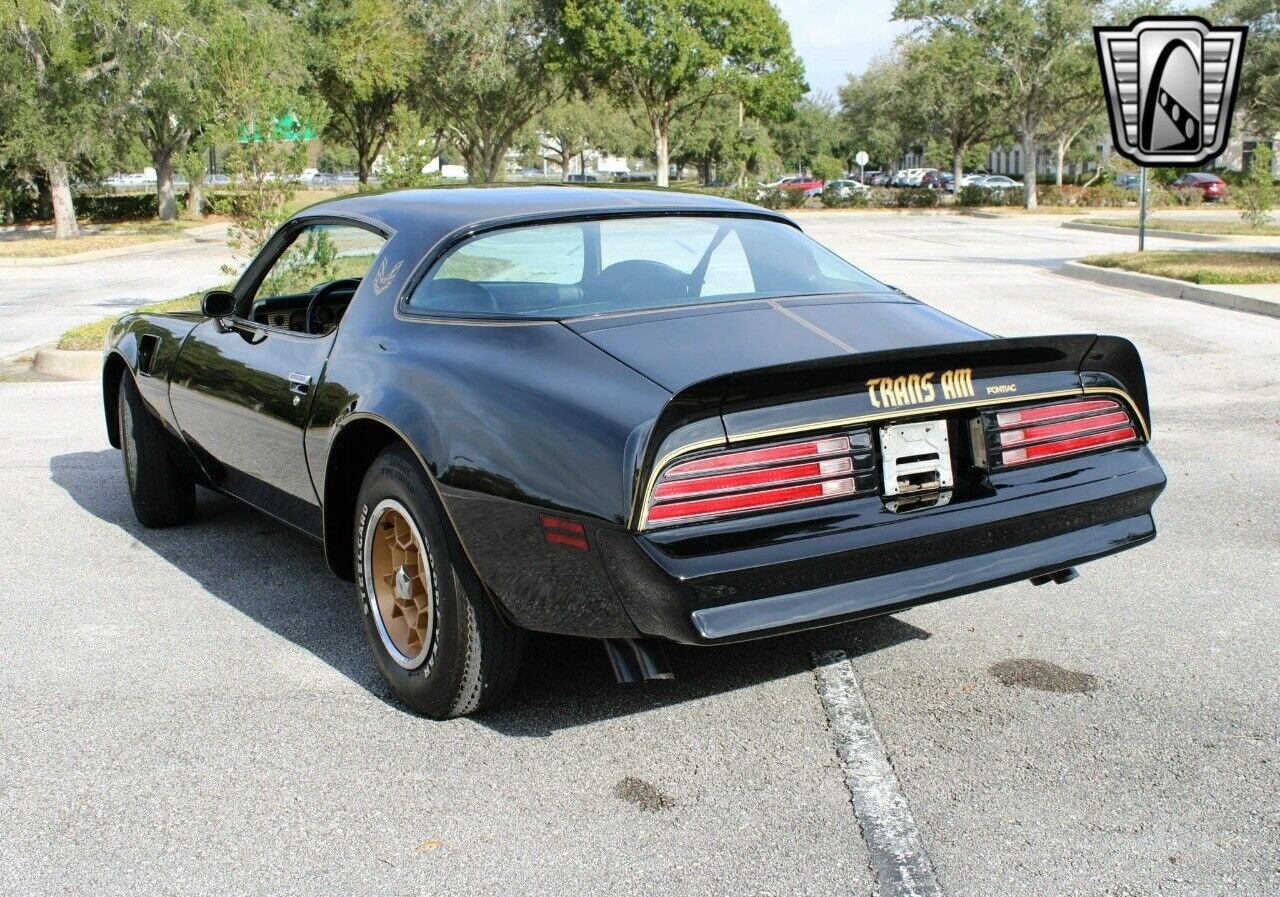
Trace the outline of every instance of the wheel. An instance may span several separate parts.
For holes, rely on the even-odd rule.
[[[508,693],[515,680],[524,649],[525,633],[501,619],[447,528],[415,457],[403,445],[384,450],[367,471],[358,494],[354,532],[356,582],[367,636],[378,667],[396,695],[415,711],[438,720],[464,715],[495,705]]]
[[[120,440],[128,489],[135,514],[140,523],[149,528],[169,527],[187,522],[195,515],[195,482],[174,460],[166,443],[165,434],[144,403],[132,378],[126,373],[120,381],[117,405]]]

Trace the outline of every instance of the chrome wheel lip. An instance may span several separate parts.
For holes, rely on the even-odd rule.
[[[401,667],[410,670],[419,668],[433,648],[436,623],[436,613],[435,574],[432,556],[413,516],[402,502],[392,498],[387,498],[378,503],[370,514],[361,548],[364,586],[366,595],[367,610],[371,615],[385,650],[394,662]],[[423,573],[423,582],[432,611],[427,632],[421,650],[412,656],[404,654],[395,644],[388,631],[378,603],[373,570],[373,552],[379,525],[388,511],[396,512],[405,520],[418,546],[419,552],[425,566]]]

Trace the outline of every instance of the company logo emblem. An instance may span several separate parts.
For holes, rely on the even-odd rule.
[[[378,270],[375,274],[372,284],[372,289],[375,295],[380,295],[386,291],[394,281],[403,263],[403,259],[397,261],[395,265],[388,271],[386,265],[386,260],[383,259]]]
[[[1137,164],[1148,166],[1196,166],[1220,154],[1226,146],[1238,84],[1247,27],[1215,27],[1197,16],[1167,17],[1140,17],[1127,28],[1096,27],[1093,32],[1106,91],[1114,142],[1119,153]]]

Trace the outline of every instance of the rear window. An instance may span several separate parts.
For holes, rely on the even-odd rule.
[[[450,314],[531,317],[568,317],[731,300],[881,290],[888,288],[788,225],[764,219],[725,217],[656,216],[619,218],[507,228],[474,237],[444,255],[406,301],[411,310]]]

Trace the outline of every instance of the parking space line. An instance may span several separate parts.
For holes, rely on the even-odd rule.
[[[869,852],[872,869],[877,878],[877,897],[942,897],[943,893],[937,880],[933,865],[874,723],[853,666],[842,650],[820,652],[813,655],[817,689],[824,707],[853,807]]]

